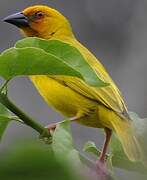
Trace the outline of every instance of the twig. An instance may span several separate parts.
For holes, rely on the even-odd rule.
[[[20,118],[24,123],[25,124],[31,127],[35,130],[43,137],[45,137],[50,138],[51,136],[48,130],[44,128],[41,124],[38,123],[26,114],[21,110],[14,104],[10,101],[6,94],[5,94],[2,92],[0,92],[0,103],[1,103],[6,107],[12,112]],[[5,87],[4,85],[3,87]]]

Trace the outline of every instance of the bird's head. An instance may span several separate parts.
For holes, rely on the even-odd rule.
[[[12,24],[18,27],[25,35],[25,36],[34,37],[38,37],[46,39],[48,39],[54,36],[56,37],[61,36],[73,36],[71,27],[67,19],[60,13],[56,10],[47,6],[39,5],[35,5],[37,6],[32,6],[27,8],[21,12],[14,14],[11,15],[5,18],[4,17],[4,21]]]

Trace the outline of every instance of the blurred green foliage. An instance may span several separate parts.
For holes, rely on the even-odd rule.
[[[23,144],[9,149],[9,152],[5,153],[4,152],[0,154],[0,179],[5,180],[57,180],[74,180],[78,178],[72,173],[70,167],[66,166],[66,161],[62,163],[60,163],[55,157],[53,152],[51,148],[47,146],[46,147],[42,144],[36,144],[30,143],[32,144]]]

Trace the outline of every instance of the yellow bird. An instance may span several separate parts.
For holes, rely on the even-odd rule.
[[[131,121],[128,114],[127,109],[124,102],[121,94],[119,90],[103,66],[93,54],[76,39],[73,33],[71,26],[69,22],[61,13],[54,9],[47,6],[39,5],[29,7],[19,13],[11,15],[4,19],[4,21],[10,23],[19,27],[21,31],[25,36],[32,37],[37,37],[49,40],[59,40],[63,42],[67,43],[75,47],[79,50],[86,60],[96,73],[99,78],[105,82],[111,84],[108,86],[99,88],[91,86],[80,79],[75,77],[63,76],[52,76],[46,75],[32,76],[30,77],[39,92],[46,102],[64,115],[68,117],[72,120],[76,122],[90,127],[99,128],[104,128],[106,135],[106,137],[101,155],[98,161],[104,163],[105,161],[105,156],[108,146],[112,132],[113,131],[116,133],[123,147],[124,151],[128,157],[132,161],[142,161],[142,153],[141,149],[134,132]],[[49,130],[51,129],[55,129],[56,123],[48,126]]]

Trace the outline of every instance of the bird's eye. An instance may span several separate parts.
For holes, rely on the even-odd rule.
[[[35,14],[35,18],[40,19],[44,17],[44,13],[42,12],[38,12],[36,13]]]

